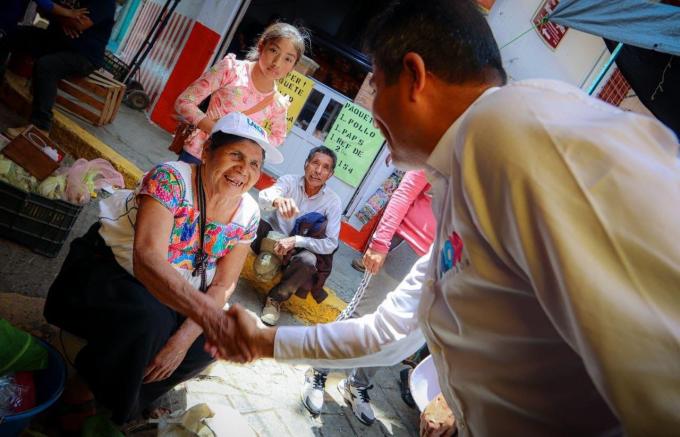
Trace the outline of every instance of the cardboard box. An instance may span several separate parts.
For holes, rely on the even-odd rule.
[[[60,159],[56,161],[43,151],[44,148],[49,147],[56,150],[60,158],[63,158],[64,154],[50,138],[41,133],[38,129],[31,125],[19,135],[8,143],[0,152],[13,161],[39,180],[42,181],[54,172],[59,166]]]

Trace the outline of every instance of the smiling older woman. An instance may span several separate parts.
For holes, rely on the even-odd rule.
[[[200,320],[216,313],[214,308],[223,307],[233,292],[259,222],[259,207],[247,192],[258,180],[265,157],[279,162],[282,158],[280,152],[270,145],[262,128],[242,113],[232,113],[217,121],[204,151],[204,163],[198,166],[180,162],[171,162],[159,165],[147,173],[135,191],[120,191],[100,203],[100,220],[82,237],[75,240],[58,276],[49,290],[45,310],[47,321],[86,339],[87,345],[77,354],[75,368],[97,400],[112,410],[114,422],[123,423],[133,418],[153,401],[179,383],[195,375],[213,360],[203,350],[202,329],[189,318]],[[200,292],[202,281],[207,285],[204,293]],[[82,392],[75,398],[88,399]]]

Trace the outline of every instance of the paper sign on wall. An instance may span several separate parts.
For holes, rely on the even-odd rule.
[[[335,176],[353,187],[357,187],[370,167],[384,140],[378,128],[374,127],[372,114],[367,110],[351,102],[346,102],[334,123],[325,140],[325,145],[337,153],[338,160],[335,171]]]
[[[288,109],[287,116],[287,131],[290,131],[294,122],[300,114],[301,110],[313,88],[313,81],[295,70],[293,70],[288,75],[277,82],[279,92],[287,96],[291,103]]]
[[[545,23],[543,21],[546,17],[550,15],[559,4],[559,0],[544,0],[539,7],[532,19],[535,28],[542,40],[553,50],[555,50],[564,37],[568,29],[563,26],[549,21]]]

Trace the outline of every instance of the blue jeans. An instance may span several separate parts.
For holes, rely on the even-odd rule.
[[[50,130],[53,116],[52,111],[57,95],[58,84],[61,79],[72,77],[85,77],[95,70],[95,65],[83,54],[70,49],[63,41],[55,40],[54,36],[48,31],[30,26],[19,26],[16,30],[0,41],[0,65],[4,64],[9,52],[22,52],[30,54],[35,60],[32,76],[33,102],[30,122],[39,128],[45,130]]]

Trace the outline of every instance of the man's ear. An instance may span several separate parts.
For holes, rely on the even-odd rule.
[[[424,89],[427,79],[427,72],[424,60],[420,55],[414,52],[407,52],[402,59],[402,65],[403,67],[402,74],[408,82],[409,86],[409,96],[412,100]]]

